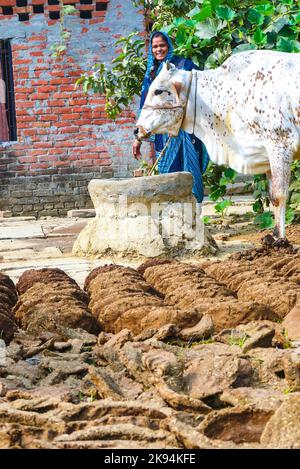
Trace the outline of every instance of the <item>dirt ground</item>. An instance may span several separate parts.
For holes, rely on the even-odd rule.
[[[268,234],[270,234],[271,230],[267,230],[257,231],[257,229],[254,225],[250,224],[245,227],[241,227],[240,228],[238,224],[233,227],[238,232],[235,234],[229,235],[229,239],[233,241],[236,240],[252,243],[255,245],[259,245],[261,243],[261,239]],[[286,231],[286,236],[290,243],[298,246],[300,243],[300,224],[293,225],[287,226]]]
[[[149,449],[174,448],[179,449],[300,448],[299,418],[300,412],[300,225],[287,226],[287,237],[293,245],[281,248],[262,247],[260,239],[272,231],[259,231],[249,218],[249,200],[234,206],[234,213],[222,223],[213,216],[209,229],[219,245],[218,255],[187,262],[154,260],[143,263],[116,259],[88,259],[72,257],[72,246],[78,234],[89,220],[72,218],[35,220],[29,217],[0,220],[0,271],[9,275],[17,287],[3,275],[0,287],[0,327],[3,333],[0,339],[0,448],[72,448]],[[43,268],[42,272],[31,271],[22,276],[25,270]],[[206,205],[207,212],[212,212],[212,205]],[[103,268],[104,263],[114,264]]]

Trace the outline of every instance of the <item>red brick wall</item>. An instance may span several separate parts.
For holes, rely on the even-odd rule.
[[[66,21],[67,28],[72,34],[68,49],[60,60],[53,60],[50,46],[59,40],[58,29],[58,21],[49,19],[49,12],[59,10],[60,5],[48,5],[46,0],[28,0],[29,6],[21,8],[16,7],[16,0],[0,0],[0,6],[13,6],[13,16],[0,14],[0,22],[8,25],[13,21],[19,28],[18,34],[11,40],[12,48],[18,142],[0,149],[1,209],[10,210],[15,214],[62,215],[71,208],[82,207],[90,207],[90,201],[87,191],[87,183],[93,178],[128,176],[134,165],[130,152],[133,125],[135,117],[131,111],[126,112],[114,123],[107,118],[104,108],[105,100],[101,96],[84,94],[81,89],[74,90],[74,83],[79,76],[94,63],[107,60],[112,51],[112,44],[119,35],[120,28],[116,27],[126,15],[126,7],[130,2],[117,2],[113,0],[102,0],[101,3],[108,2],[112,3],[113,11],[96,11],[96,3],[88,4],[80,4],[74,0],[67,0],[67,3],[76,3],[77,13]],[[44,14],[37,15],[32,13],[33,4],[44,4]],[[18,22],[18,14],[25,11],[29,14],[29,21]],[[91,11],[92,19],[81,19],[79,11]]]

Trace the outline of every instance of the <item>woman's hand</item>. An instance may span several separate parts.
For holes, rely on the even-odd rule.
[[[135,159],[140,160],[142,155],[141,154],[140,150],[141,146],[141,142],[135,140],[132,147],[132,153]]]

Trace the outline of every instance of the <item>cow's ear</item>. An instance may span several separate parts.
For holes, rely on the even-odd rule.
[[[170,63],[172,62],[166,61],[165,64],[166,69],[169,71],[174,70],[175,68],[174,64]]]
[[[168,71],[171,69],[171,65],[169,61],[167,61],[165,62],[166,68]]]

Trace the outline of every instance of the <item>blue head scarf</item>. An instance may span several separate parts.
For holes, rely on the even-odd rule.
[[[161,69],[164,62],[172,60],[173,56],[173,46],[172,42],[170,38],[166,33],[159,31],[154,31],[150,37],[148,55],[147,63],[147,67],[142,87],[141,102],[140,107],[141,109],[143,105],[150,85],[155,77],[151,77],[151,73],[157,64],[155,76],[157,76]],[[168,52],[164,60],[159,62],[155,60],[152,50],[152,41],[155,36],[162,36],[168,44]]]

